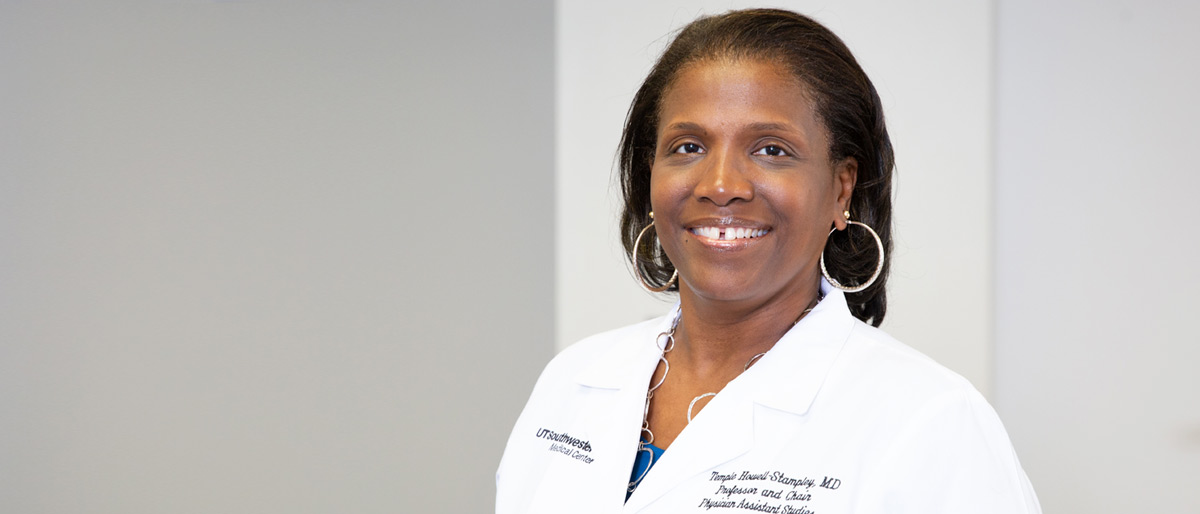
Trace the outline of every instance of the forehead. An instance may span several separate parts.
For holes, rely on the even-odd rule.
[[[818,123],[814,105],[804,84],[784,68],[769,61],[720,59],[702,61],[687,65],[679,71],[664,92],[659,106],[658,131],[680,122],[729,124],[734,123],[788,123],[815,133],[824,131]]]

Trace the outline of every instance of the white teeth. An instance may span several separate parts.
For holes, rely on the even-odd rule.
[[[768,230],[762,229],[757,229],[733,227],[728,227],[723,229],[716,227],[697,227],[692,229],[692,233],[705,238],[724,241],[728,241],[738,239],[745,239],[756,238],[766,234]]]

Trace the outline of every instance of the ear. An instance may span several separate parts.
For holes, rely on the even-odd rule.
[[[857,160],[853,157],[847,157],[836,163],[834,171],[834,191],[836,195],[836,210],[833,214],[833,223],[837,230],[845,230],[847,225],[845,217],[843,213],[849,210],[851,198],[857,181]]]

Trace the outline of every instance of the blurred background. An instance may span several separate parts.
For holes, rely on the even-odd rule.
[[[673,0],[460,2],[114,0],[106,2],[0,1],[0,513],[489,512],[494,497],[493,477],[505,440],[541,368],[557,350],[586,335],[663,314],[672,303],[639,290],[617,242],[614,152],[630,97],[674,30],[703,14],[763,3]],[[881,92],[897,152],[896,245],[886,330],[971,379],[995,404],[1047,512],[1199,512],[1200,465],[1200,338],[1185,320],[1199,307],[1197,165],[1200,36],[1191,26],[1200,4],[1173,1],[851,0],[774,3],[818,18],[845,39]]]

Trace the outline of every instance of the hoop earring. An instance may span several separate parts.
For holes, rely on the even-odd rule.
[[[875,241],[878,249],[879,257],[875,270],[871,277],[864,283],[857,286],[844,286],[830,275],[826,267],[824,251],[822,251],[820,262],[820,266],[822,274],[830,284],[830,285],[847,293],[855,293],[863,291],[872,285],[880,275],[883,269],[885,254],[884,246],[881,239],[878,235],[871,227],[864,223],[850,220],[849,211],[844,211],[848,230],[850,225],[857,225],[866,229],[871,235]],[[838,230],[835,228],[830,231],[830,235]]]
[[[649,229],[655,226],[653,219],[653,213],[651,210],[650,214],[651,222],[639,232],[631,251],[631,262],[635,275],[642,287],[651,292],[656,293],[665,291],[671,287],[677,279],[678,275],[678,271],[676,268],[667,283],[658,287],[652,286],[643,275],[638,265],[637,252],[642,238]]]

